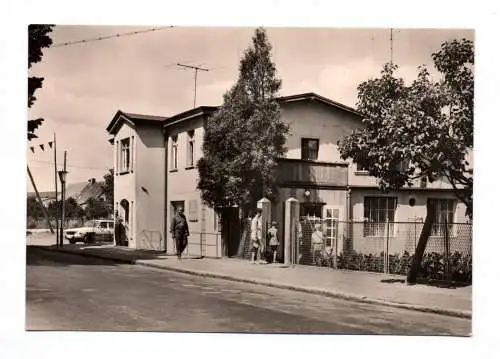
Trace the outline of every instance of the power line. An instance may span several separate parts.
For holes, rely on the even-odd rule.
[[[112,168],[110,167],[94,167],[90,166],[74,165],[67,165],[67,167],[78,168],[86,169],[101,170],[106,170]],[[48,161],[36,160],[35,160],[32,159],[27,161],[41,163],[53,166],[53,162]]]
[[[112,35],[102,36],[86,39],[72,41],[53,44],[49,47],[61,47],[73,45],[78,44],[93,42],[105,40],[113,38],[119,38],[123,37],[136,35],[143,34],[156,31],[161,31],[167,29],[175,27],[173,25],[168,27],[150,28],[150,29],[127,32],[114,34]]]

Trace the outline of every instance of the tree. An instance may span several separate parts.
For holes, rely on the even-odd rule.
[[[252,44],[244,53],[239,66],[239,76],[237,81],[223,97],[223,104],[208,120],[206,124],[203,147],[203,156],[198,162],[199,179],[198,187],[201,191],[204,202],[213,208],[222,208],[236,205],[247,209],[253,206],[262,196],[273,197],[276,179],[275,172],[277,161],[285,152],[285,144],[288,127],[280,118],[280,109],[276,98],[282,82],[277,77],[276,65],[271,60],[271,47],[264,29],[257,28],[253,37]]]
[[[104,180],[104,185],[103,187],[106,204],[108,208],[109,213],[112,214],[113,209],[114,197],[114,171],[113,169],[109,169],[107,173],[103,176]]]
[[[91,219],[104,218],[108,216],[108,210],[104,201],[102,200],[98,200],[94,198],[89,198],[89,199],[86,204],[85,212],[85,216],[87,219]]]
[[[70,197],[65,200],[65,218],[68,219],[70,218],[75,219],[82,219],[86,213],[84,211],[78,203],[73,197]],[[49,217],[54,219],[58,215],[61,207],[61,201],[53,201],[49,203],[48,208]]]
[[[43,215],[43,210],[40,204],[36,198],[34,197],[27,197],[27,217],[32,218],[37,221],[39,218],[43,218],[44,214]]]
[[[368,170],[369,174],[377,178],[382,191],[397,190],[405,186],[412,186],[416,179],[425,178],[430,182],[440,178],[445,178],[450,182],[458,199],[466,205],[468,215],[472,217],[472,199],[473,171],[468,159],[473,147],[473,107],[474,85],[473,80],[474,50],[472,41],[461,39],[443,43],[440,50],[432,55],[435,66],[443,78],[436,82],[432,80],[426,67],[420,67],[418,77],[414,82],[407,86],[402,79],[395,77],[396,65],[386,64],[381,73],[381,77],[361,83],[358,87],[358,99],[357,108],[363,115],[364,128],[339,141],[339,149],[344,160],[350,158]],[[426,219],[419,240],[412,265],[408,273],[407,283],[415,283],[418,269],[430,234],[435,212],[434,204],[428,201]]]
[[[52,39],[47,34],[52,31],[53,25],[29,25],[28,30],[28,69],[31,69],[32,65],[41,61],[43,54],[43,49],[49,47],[52,43]],[[36,90],[42,87],[44,78],[42,77],[30,76],[28,79],[28,106],[30,109],[36,100],[34,95]],[[35,133],[36,129],[41,125],[44,120],[43,118],[38,118],[36,119],[28,120],[28,130],[27,135],[29,140],[37,137]]]

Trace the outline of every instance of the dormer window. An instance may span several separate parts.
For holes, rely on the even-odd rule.
[[[302,138],[301,143],[301,159],[304,160],[317,160],[318,156],[319,146],[319,139],[307,138]]]

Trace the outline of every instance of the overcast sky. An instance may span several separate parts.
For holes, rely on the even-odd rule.
[[[55,131],[57,138],[58,164],[62,166],[63,150],[68,150],[68,182],[85,181],[93,176],[100,181],[107,168],[111,168],[113,162],[112,149],[105,129],[118,109],[128,112],[167,116],[189,109],[193,104],[194,72],[176,67],[177,62],[193,65],[201,65],[211,70],[198,74],[197,105],[220,105],[223,93],[236,81],[239,61],[242,51],[250,45],[254,28],[190,28],[176,27],[138,35],[46,49],[42,61],[34,66],[31,73],[45,77],[43,88],[36,92],[37,100],[29,112],[30,117],[44,117],[45,121],[37,133],[39,137],[31,142],[29,146],[35,146],[35,152],[27,151],[28,163],[40,190],[54,190],[53,153],[46,145]],[[378,75],[383,64],[390,59],[390,29],[318,29],[266,28],[273,47],[273,57],[283,84],[280,95],[289,95],[306,92],[313,92],[350,106],[356,106],[356,85],[367,79]],[[415,78],[417,66],[426,64],[432,67],[431,55],[446,40],[463,37],[474,40],[474,32],[467,30],[403,30],[395,29],[393,33],[393,59],[400,67],[400,75],[409,81]],[[51,34],[54,44],[145,29],[149,27],[57,26]],[[45,153],[40,150],[39,144],[45,144]]]

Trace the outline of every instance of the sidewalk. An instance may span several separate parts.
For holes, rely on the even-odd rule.
[[[184,257],[179,263],[175,256],[168,256],[164,253],[115,247],[111,245],[96,246],[66,245],[60,250],[52,246],[39,246],[42,248],[115,260],[121,262],[152,267],[195,275],[231,280],[299,291],[364,302],[448,315],[457,317],[472,318],[472,287],[442,288],[421,284],[410,286],[406,285],[402,276],[388,275],[373,273],[352,271],[334,270],[328,268],[299,266],[287,266],[280,264],[250,264],[247,260],[233,259],[213,259],[189,257]]]

